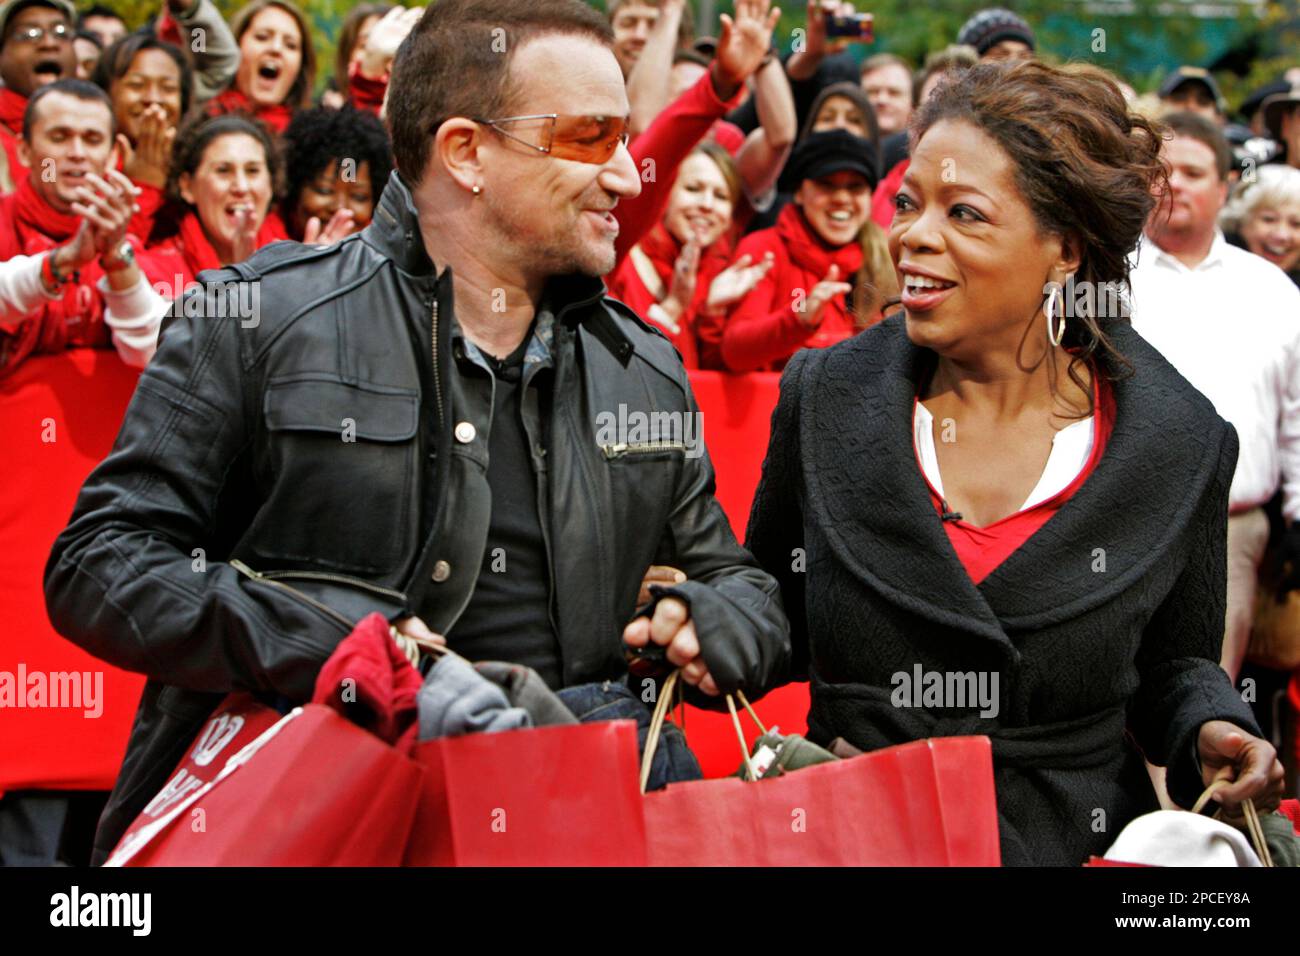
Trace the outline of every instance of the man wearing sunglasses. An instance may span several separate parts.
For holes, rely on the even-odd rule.
[[[0,6],[0,97],[0,143],[5,153],[0,159],[0,193],[10,192],[28,174],[18,155],[18,146],[22,138],[22,124],[28,98],[39,87],[63,78],[74,78],[76,66],[73,25],[75,10],[70,0],[9,0]]]
[[[693,699],[706,704],[737,688],[755,698],[782,679],[791,649],[775,583],[737,543],[713,494],[713,470],[698,441],[696,407],[680,359],[665,339],[605,293],[600,277],[614,265],[615,206],[641,188],[625,145],[627,99],[607,20],[580,0],[439,0],[406,38],[392,70],[387,113],[397,166],[368,228],[330,248],[270,245],[245,263],[207,274],[167,320],[110,457],[91,475],[46,567],[46,601],[56,629],[94,654],[149,677],[120,777],[95,840],[99,860],[158,789],[223,694],[240,687],[295,702],[309,698],[320,666],[361,616],[380,610],[403,636],[443,642],[471,659],[527,663],[554,688],[626,679],[629,649],[652,647],[678,667]],[[688,578],[636,607],[648,565],[682,568]],[[258,289],[256,322],[236,320],[251,285]],[[649,687],[638,680],[629,687],[644,701]]]

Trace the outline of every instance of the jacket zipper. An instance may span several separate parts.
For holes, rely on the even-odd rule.
[[[300,591],[251,568],[238,559],[230,559],[229,564],[241,573],[250,578],[273,587],[279,588],[297,599],[310,605],[338,622],[350,632],[356,625],[340,613]]]
[[[602,444],[600,447],[606,459],[611,460],[629,455],[654,453],[668,451],[680,451],[685,452],[685,445],[679,442],[663,441],[652,441],[650,442],[642,442],[607,444]]]
[[[400,591],[348,576],[324,572],[296,571],[276,571],[272,572],[258,572],[263,579],[299,579],[335,581],[375,593],[405,601],[408,597]]]
[[[438,410],[439,425],[441,428],[445,420],[442,401],[437,354],[439,315],[439,303],[435,293],[432,310],[431,349],[431,356],[436,406]]]

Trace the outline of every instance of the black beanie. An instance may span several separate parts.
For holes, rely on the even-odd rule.
[[[880,177],[877,151],[870,141],[843,129],[835,129],[809,134],[796,146],[781,176],[779,188],[783,191],[794,192],[801,181],[826,177],[840,171],[850,171],[862,174],[874,191]]]
[[[1010,10],[999,8],[992,8],[978,11],[962,26],[957,38],[957,44],[973,46],[981,57],[996,44],[1006,39],[1018,40],[1027,44],[1032,51],[1035,47],[1034,34],[1028,23]]]

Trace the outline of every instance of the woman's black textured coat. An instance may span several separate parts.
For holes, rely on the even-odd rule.
[[[1116,411],[1113,433],[1093,474],[1048,522],[977,587],[960,564],[931,502],[913,447],[913,401],[936,356],[911,344],[899,315],[831,349],[797,353],[783,375],[769,449],[748,529],[748,548],[779,581],[791,623],[795,672],[811,679],[810,739],[823,744],[838,736],[866,750],[937,735],[986,734],[993,740],[1003,859],[1006,864],[1079,865],[1091,854],[1101,854],[1131,818],[1158,807],[1134,739],[1153,763],[1168,766],[1171,797],[1187,807],[1202,790],[1195,749],[1200,724],[1226,718],[1257,735],[1252,715],[1218,665],[1225,616],[1227,499],[1237,455],[1237,435],[1202,396],[1124,322],[1112,330],[1112,338],[1135,372],[1113,383]],[[978,706],[948,709],[892,707],[893,674],[913,674],[916,664],[928,672],[997,672],[1000,690],[996,717],[981,718]]]

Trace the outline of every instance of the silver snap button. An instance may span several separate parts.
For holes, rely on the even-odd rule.
[[[461,443],[469,443],[475,438],[476,432],[475,426],[471,422],[463,421],[456,425],[454,432],[456,440]]]
[[[446,560],[439,560],[434,565],[431,576],[432,580],[436,583],[440,583],[444,582],[449,578],[451,571],[451,566]]]

